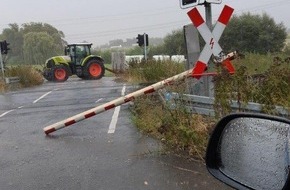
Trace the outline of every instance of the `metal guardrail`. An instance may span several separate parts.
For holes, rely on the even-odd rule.
[[[18,77],[5,77],[5,80],[6,84],[16,83],[20,82],[20,78]]]
[[[195,113],[203,115],[213,116],[215,115],[214,106],[213,108],[214,102],[214,98],[212,97],[208,97],[195,95],[185,94],[181,94],[169,92],[164,92],[163,90],[162,94],[167,102],[167,103],[171,104],[171,107],[174,107],[177,102],[179,102],[185,105],[186,109],[193,113]],[[258,113],[261,112],[263,104],[257,104],[259,103],[250,102],[245,106],[244,107],[240,106],[238,102],[236,101],[232,101],[231,107],[233,111],[233,112],[241,110],[245,111],[254,112]],[[290,114],[288,110],[280,106],[276,106],[276,110],[279,116],[290,116]]]

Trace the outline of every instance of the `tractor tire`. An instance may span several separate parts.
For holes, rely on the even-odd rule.
[[[53,75],[51,71],[47,69],[46,68],[42,74],[44,78],[48,81],[53,81],[53,76],[52,78]]]
[[[91,60],[85,65],[84,70],[84,79],[88,79],[93,80],[101,79],[104,75],[105,71],[105,68],[103,62],[95,59],[94,59],[92,60]]]
[[[56,82],[63,82],[67,80],[69,76],[68,73],[68,68],[64,65],[57,65],[59,66],[55,66],[53,69],[53,81]]]

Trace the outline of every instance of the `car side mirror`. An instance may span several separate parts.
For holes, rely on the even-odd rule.
[[[290,179],[289,174],[290,168],[290,156],[289,151],[290,141],[290,122],[288,119],[261,114],[245,113],[238,113],[229,115],[221,119],[217,124],[210,138],[206,154],[206,164],[209,172],[215,177],[221,181],[237,189],[290,189]]]

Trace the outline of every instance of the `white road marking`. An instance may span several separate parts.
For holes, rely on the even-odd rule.
[[[0,118],[15,110],[14,108],[13,110],[11,110],[7,111],[0,115]]]
[[[119,113],[120,111],[120,106],[117,106],[114,111],[114,113],[112,117],[111,124],[110,122],[108,133],[110,134],[115,132],[117,122]]]
[[[109,128],[108,133],[110,134],[115,132],[117,122],[119,113],[120,111],[120,106],[117,106],[114,111],[111,122],[109,126]],[[126,85],[124,85],[122,89],[121,95],[123,96],[125,95]]]
[[[37,103],[38,101],[42,99],[46,96],[50,94],[52,91],[48,92],[40,97],[34,101],[33,100],[33,104]]]
[[[99,99],[94,103],[97,103],[103,99],[104,98],[101,98]]]
[[[0,118],[6,115],[11,112],[15,111],[15,109],[14,109],[7,111],[1,114],[0,117]],[[19,106],[18,109],[20,109],[24,107],[25,106]]]

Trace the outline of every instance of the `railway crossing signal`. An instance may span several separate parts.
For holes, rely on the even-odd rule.
[[[225,28],[229,21],[234,9],[228,6],[225,6],[222,11],[216,24],[212,32],[210,30],[206,24],[204,20],[198,11],[197,8],[193,8],[192,10],[187,13],[190,18],[192,22],[199,32],[204,40],[205,40],[206,44],[200,55],[198,60],[193,71],[193,74],[199,74],[203,73],[206,68],[208,64],[208,62],[212,54],[217,57],[221,57],[223,54],[222,48],[220,46],[218,42]],[[229,67],[229,71],[233,73],[233,67]]]

